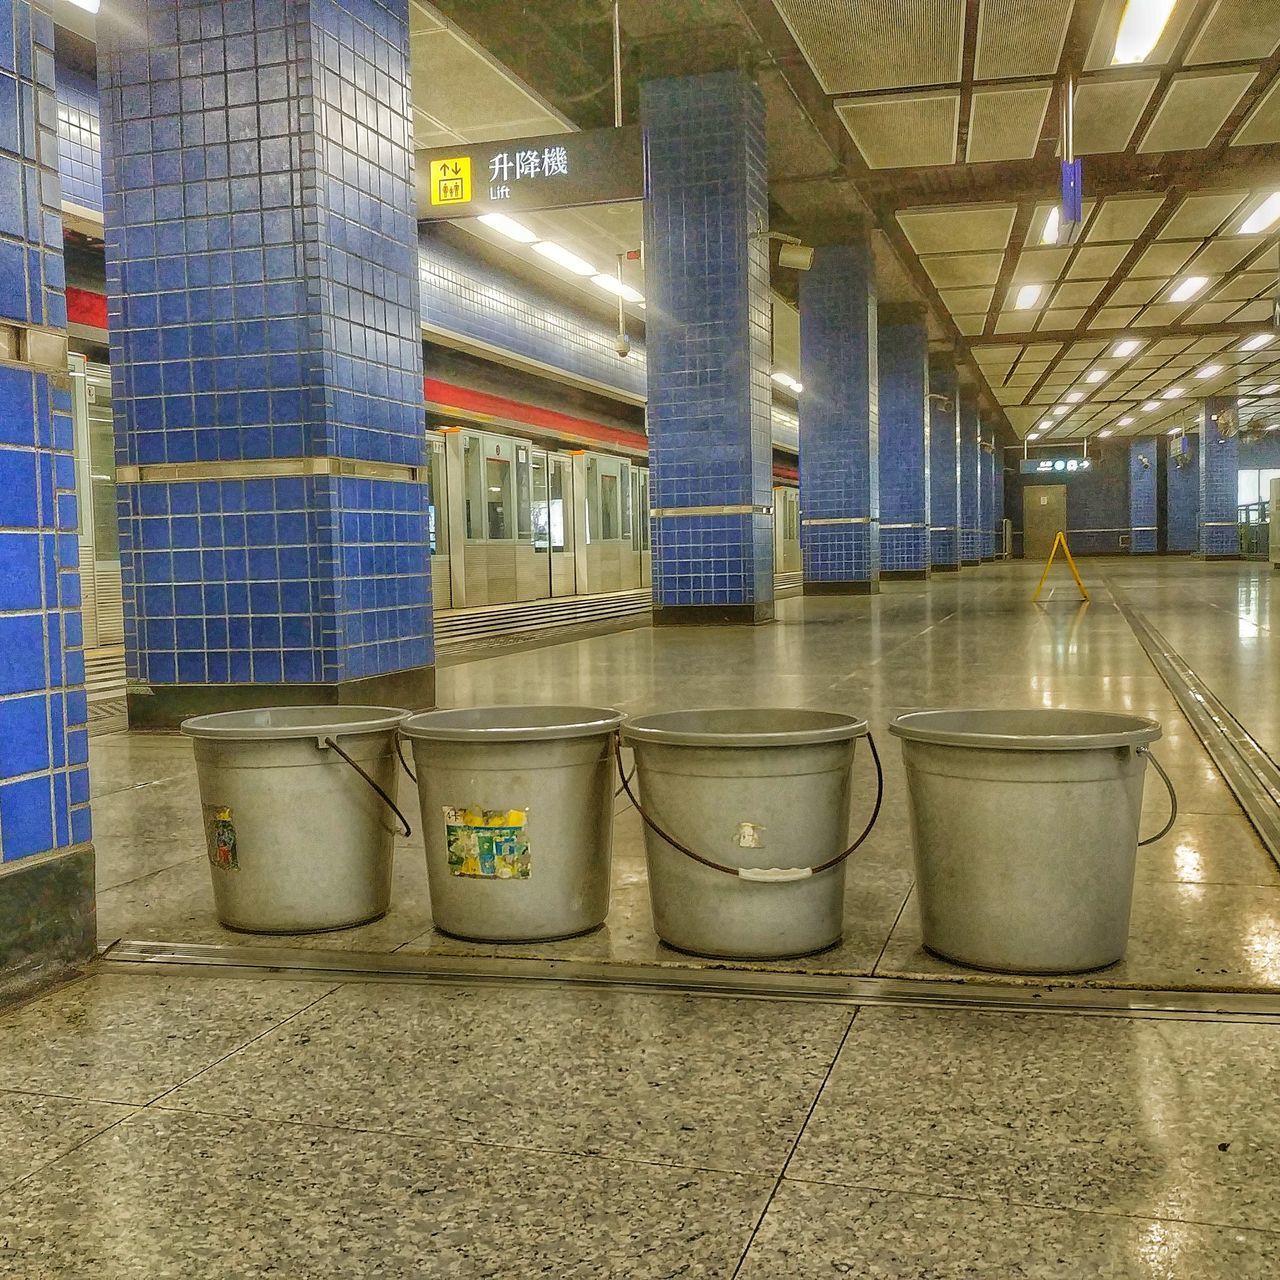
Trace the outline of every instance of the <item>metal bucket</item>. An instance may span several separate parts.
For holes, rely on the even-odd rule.
[[[303,706],[236,711],[200,716],[183,722],[181,732],[193,738],[217,917],[228,928],[257,933],[308,933],[350,927],[384,916],[389,906],[393,860],[393,813],[408,828],[394,803],[397,769],[394,734],[409,711],[382,707]]]
[[[634,748],[642,803],[652,911],[657,935],[671,947],[712,958],[782,958],[810,954],[835,945],[841,938],[851,777],[856,739],[868,733],[867,721],[831,712],[773,708],[700,710],[651,715],[627,721],[621,738]]]
[[[550,941],[583,933],[602,925],[609,908],[613,807],[612,740],[623,715],[608,708],[551,705],[490,707],[422,713],[406,720],[401,733],[411,741],[416,770],[434,924],[442,931],[472,941]]]
[[[943,957],[974,968],[1017,973],[1069,973],[1101,968],[1122,959],[1127,943],[1148,745],[1162,734],[1158,722],[1128,715],[1066,710],[921,711],[895,717],[890,730],[901,739],[907,776],[918,895],[925,947]]]

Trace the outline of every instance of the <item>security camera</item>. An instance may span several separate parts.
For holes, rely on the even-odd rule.
[[[807,272],[812,266],[815,251],[813,247],[801,244],[784,243],[779,247],[778,260],[778,266]]]
[[[939,406],[941,411],[947,413],[954,411],[955,405],[954,400],[949,396],[942,393],[929,393],[927,399],[933,401],[939,401]]]
[[[615,336],[614,343],[614,349],[619,358],[625,359],[629,356],[631,349],[631,342],[629,336],[624,333],[621,333]]]

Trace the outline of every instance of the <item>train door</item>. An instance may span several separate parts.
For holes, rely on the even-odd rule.
[[[536,457],[534,500],[535,545],[545,552],[547,558],[548,594],[552,597],[563,597],[577,594],[573,533],[572,470],[570,458],[552,453],[538,453]]]
[[[633,553],[639,568],[639,586],[644,587],[651,585],[650,525],[648,495],[648,471],[644,467],[631,466],[631,542]]]
[[[433,609],[448,609],[452,602],[450,540],[449,499],[446,472],[446,444],[443,435],[428,433],[429,461],[429,496],[428,521]]]

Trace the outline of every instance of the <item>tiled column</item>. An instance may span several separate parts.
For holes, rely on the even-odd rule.
[[[981,441],[979,460],[980,482],[980,545],[981,559],[985,562],[993,561],[995,552],[994,514],[995,508],[995,447],[994,438]]]
[[[769,253],[767,238],[754,233],[767,229],[768,208],[764,102],[757,85],[736,71],[649,82],[641,88],[641,116],[647,127],[650,191],[645,207],[648,393],[655,623],[762,622],[773,618],[773,569]]]
[[[1130,554],[1154,554],[1158,548],[1157,479],[1158,442],[1153,439],[1138,439],[1131,441],[1129,449],[1129,494]]]
[[[1005,480],[1004,452],[997,441],[993,456],[993,555],[997,560],[1004,557]]]
[[[929,367],[930,413],[929,450],[929,477],[932,569],[939,571],[956,571],[960,568],[959,455],[959,392],[956,370],[951,360],[932,360]]]
[[[806,594],[866,594],[878,591],[880,570],[879,530],[877,297],[873,258],[867,241],[818,247],[811,270],[801,276],[799,293],[802,379],[805,387],[799,405],[799,452],[801,539]]]
[[[976,401],[967,396],[961,396],[960,407],[960,546],[962,564],[966,566],[978,565],[981,561],[980,512],[980,421]]]
[[[1200,490],[1198,551],[1207,560],[1240,558],[1238,526],[1238,441],[1236,435],[1222,436],[1216,419],[1219,413],[1236,409],[1235,398],[1212,398],[1204,401],[1201,409],[1199,434]]]
[[[879,427],[878,462],[879,469],[881,577],[888,579],[925,579],[930,570],[928,367],[928,336],[921,308],[880,309],[878,319]]]
[[[1199,468],[1199,441],[1197,435],[1187,435],[1188,453],[1184,456],[1175,453],[1177,440],[1169,440],[1166,473],[1166,498],[1167,530],[1166,549],[1169,554],[1190,554],[1198,550],[1199,540],[1200,481]]]
[[[88,804],[87,743],[78,559],[74,445],[68,374],[52,25],[50,14],[24,0],[0,2],[0,825],[0,1000],[55,979],[91,956],[94,943],[94,880]]]
[[[131,722],[168,725],[195,711],[280,703],[382,703],[417,707],[432,704],[434,685],[425,476],[426,464],[406,0],[241,0],[231,5],[174,4],[173,0],[113,0],[98,20],[109,300]]]

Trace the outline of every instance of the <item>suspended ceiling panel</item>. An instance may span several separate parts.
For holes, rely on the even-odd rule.
[[[1280,80],[1277,80],[1265,94],[1246,118],[1231,140],[1231,146],[1254,145],[1266,145],[1280,142]]]
[[[1187,196],[1159,233],[1160,239],[1197,238],[1202,239],[1212,234],[1230,218],[1246,198],[1246,193],[1237,191],[1195,194]]]
[[[921,261],[937,288],[993,286],[998,278],[1003,257],[1002,253],[978,253],[950,256],[926,257]]]
[[[1008,240],[1016,210],[1012,204],[968,208],[901,212],[897,219],[917,254],[964,252],[1004,248]]]
[[[1240,98],[1256,77],[1253,71],[1222,74],[1184,73],[1173,78],[1139,147],[1142,153],[1197,149],[1208,146],[1232,112]]]
[[[876,169],[951,165],[956,160],[956,137],[960,98],[957,92],[944,91],[920,94],[893,95],[873,100],[837,103],[836,110],[869,167]]]
[[[964,23],[964,0],[915,0],[894,4],[891,17],[881,4],[852,0],[775,0],[776,6],[827,94],[855,93],[912,86],[951,84],[960,80]]]
[[[1012,79],[1054,75],[1057,71],[1062,49],[1075,0],[985,0],[979,11],[975,73],[977,79]]]
[[[1225,273],[1233,269],[1262,246],[1264,238],[1260,236],[1242,236],[1238,237],[1223,237],[1213,240],[1193,259],[1188,268],[1189,274],[1210,276]]]
[[[1068,269],[1067,275],[1073,279],[1106,279],[1118,268],[1128,251],[1128,245],[1101,245],[1099,246],[1084,246],[1078,250]]]
[[[1117,305],[1126,304],[1143,305],[1151,301],[1163,286],[1164,281],[1153,279],[1128,280],[1118,285],[1111,295],[1109,301]]]
[[[1075,132],[1076,152],[1082,155],[1117,152],[1127,148],[1137,125],[1158,83],[1155,76],[1131,79],[1108,81],[1085,81],[1077,87],[1075,98]]]
[[[1166,280],[1182,269],[1195,249],[1195,244],[1184,242],[1156,242],[1146,249],[1131,269],[1130,275],[1136,279],[1151,278]]]
[[[1086,241],[1097,242],[1132,241],[1140,235],[1152,217],[1165,201],[1163,196],[1143,196],[1134,198],[1114,198],[1104,201],[1088,225]]]
[[[990,288],[970,288],[943,291],[940,295],[949,312],[954,316],[977,315],[984,318],[990,308],[994,291]]]
[[[1280,43],[1280,7],[1269,0],[1217,0],[1185,58],[1186,65],[1252,60],[1259,61],[1268,58]]]
[[[1070,248],[1042,247],[1026,249],[1020,255],[1014,269],[1013,277],[1014,283],[1034,283],[1045,282],[1057,279],[1066,265],[1071,253]]]
[[[966,160],[971,163],[1031,158],[1036,152],[1053,86],[1047,85],[1002,89],[978,89],[973,92],[967,145]]]

